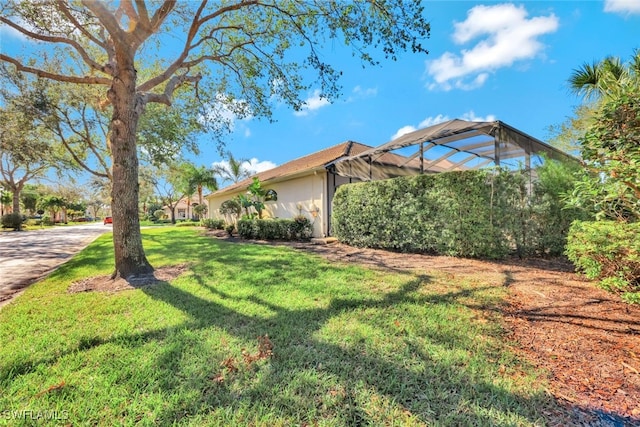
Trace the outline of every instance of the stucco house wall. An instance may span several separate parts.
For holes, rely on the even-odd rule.
[[[266,202],[263,217],[276,218],[292,218],[299,214],[304,215],[313,222],[313,237],[323,237],[327,235],[327,211],[325,191],[327,172],[323,171],[314,171],[302,176],[290,177],[282,181],[271,181],[263,184],[264,189],[274,189],[278,195],[278,201]],[[231,218],[225,218],[219,211],[220,205],[225,201],[236,197],[240,194],[246,193],[246,189],[218,195],[213,194],[207,197],[210,217],[229,221]]]

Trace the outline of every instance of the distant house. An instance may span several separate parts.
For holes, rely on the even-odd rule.
[[[354,156],[373,148],[356,142],[348,141],[291,161],[269,170],[256,174],[265,189],[274,189],[278,195],[278,200],[266,203],[266,216],[274,218],[291,218],[299,214],[304,215],[313,222],[313,237],[325,237],[330,235],[331,203],[336,190],[339,186],[347,183],[360,181],[360,179],[341,176],[335,173],[332,166],[337,160]],[[252,177],[205,196],[211,218],[225,219],[219,212],[220,205],[225,201],[246,193]],[[385,154],[383,159],[397,170],[399,166],[406,163],[408,159],[402,156],[393,154]]]
[[[192,198],[182,197],[175,205],[175,220],[184,220],[198,217],[194,214],[193,208],[198,205],[197,196],[196,198]],[[169,206],[165,205],[162,209],[164,212],[166,218],[171,219],[171,210]]]

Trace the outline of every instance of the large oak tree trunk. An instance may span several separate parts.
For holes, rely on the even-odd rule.
[[[112,158],[112,199],[113,237],[115,256],[115,270],[113,277],[121,277],[127,279],[143,276],[153,272],[153,268],[148,261],[143,250],[138,209],[139,186],[138,179],[138,162],[136,144],[136,134],[139,117],[143,109],[142,101],[136,91],[136,72],[132,58],[118,57],[118,68],[108,95],[113,107],[113,116],[111,121],[109,138]]]

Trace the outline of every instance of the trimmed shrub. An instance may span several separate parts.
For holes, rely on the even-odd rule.
[[[26,217],[18,213],[10,213],[2,216],[1,218],[2,228],[10,228],[16,230],[20,230],[24,221],[26,221]]]
[[[498,258],[508,253],[509,243],[502,235],[500,223],[503,217],[495,212],[496,203],[493,199],[493,180],[489,171],[467,171],[461,172],[396,178],[389,180],[352,184],[339,187],[333,199],[332,232],[341,241],[354,246],[376,247],[407,252],[424,252],[460,256]]]
[[[513,252],[521,256],[532,255],[558,255],[562,253],[569,225],[578,216],[576,211],[563,210],[562,191],[572,186],[572,180],[564,187],[559,184],[562,178],[572,174],[562,174],[564,166],[558,164],[556,173],[542,173],[539,181],[532,185],[527,174],[521,171],[477,170],[394,178],[389,180],[350,184],[339,187],[333,199],[332,232],[340,241],[355,246],[380,248],[406,252],[418,252],[480,258],[502,258]]]
[[[613,221],[575,221],[570,229],[566,253],[568,257],[587,278],[598,280],[599,286],[608,291],[620,294],[629,302],[640,302],[640,223],[624,223]]]
[[[238,221],[237,229],[240,237],[247,239],[272,240],[306,240],[310,238],[312,234],[312,223],[306,217],[298,216],[293,219],[242,219]]]
[[[201,225],[209,229],[213,229],[220,230],[224,229],[225,225],[225,221],[221,219],[218,219],[210,218],[208,219],[202,219],[200,223],[201,223]]]
[[[176,227],[192,227],[199,226],[200,224],[199,222],[189,221],[183,221],[176,223]]]

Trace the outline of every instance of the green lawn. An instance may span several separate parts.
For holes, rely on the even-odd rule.
[[[112,252],[110,234],[102,237],[44,281],[33,286],[0,313],[0,425],[30,425],[44,422],[33,418],[53,416],[60,425],[267,425],[544,425],[541,412],[548,403],[543,382],[517,360],[506,343],[497,314],[478,315],[480,308],[494,307],[504,297],[502,287],[481,280],[459,281],[435,272],[420,276],[406,272],[384,273],[359,267],[338,265],[288,248],[222,242],[199,235],[195,229],[167,227],[142,231],[149,260],[156,266],[189,262],[189,272],[170,283],[115,293],[66,293],[70,283],[83,277],[110,273]]]

